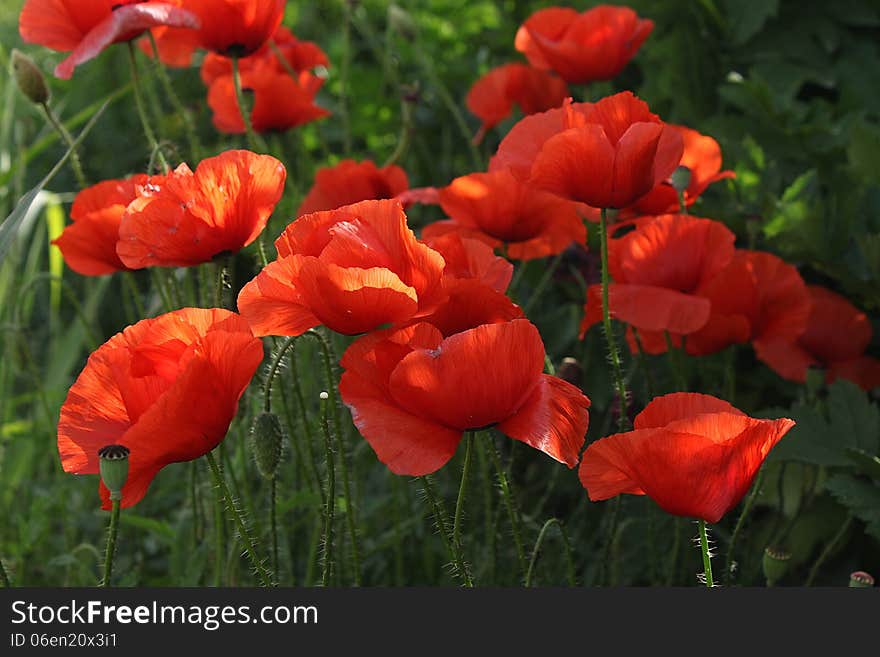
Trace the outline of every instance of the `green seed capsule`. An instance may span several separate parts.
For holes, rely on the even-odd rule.
[[[873,576],[864,571],[857,571],[850,574],[849,587],[858,588],[870,588],[874,586],[875,581]]]
[[[270,412],[263,412],[254,419],[249,438],[252,452],[259,472],[265,479],[274,479],[281,459],[282,447],[285,436],[282,426],[277,416]]]
[[[764,551],[762,566],[765,578],[767,582],[767,586],[774,586],[787,572],[789,568],[789,562],[791,558],[791,553],[779,547],[767,547]]]
[[[677,192],[681,193],[687,190],[691,180],[691,170],[687,166],[681,165],[671,174],[671,182],[673,187]]]
[[[39,68],[32,59],[17,49],[13,49],[11,55],[13,74],[18,86],[26,97],[36,104],[44,104],[48,102],[50,96],[50,92],[44,76]]]
[[[103,482],[109,491],[111,500],[122,500],[122,488],[123,488],[127,479],[129,468],[129,448],[121,445],[108,445],[98,450],[100,474]]]

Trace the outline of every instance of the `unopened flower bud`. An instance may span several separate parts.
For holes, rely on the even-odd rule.
[[[126,446],[113,444],[102,447],[98,452],[100,473],[102,481],[110,493],[110,500],[118,501],[122,499],[122,491],[127,479],[129,468],[129,460],[130,450]]]
[[[850,574],[849,587],[858,588],[869,588],[874,586],[874,577],[865,571],[857,571]]]
[[[691,180],[691,168],[680,164],[671,175],[671,182],[673,187],[678,193],[682,193],[687,190]]]
[[[14,77],[18,86],[24,95],[35,104],[46,104],[50,96],[50,92],[42,72],[32,59],[17,49],[12,49],[11,58]]]
[[[281,459],[282,447],[285,436],[282,426],[277,416],[270,412],[263,412],[254,419],[250,434],[250,445],[259,472],[265,479],[274,479]]]
[[[762,566],[765,578],[767,582],[767,586],[774,586],[787,572],[789,568],[789,562],[791,558],[791,553],[779,547],[768,546],[764,551]]]
[[[580,387],[583,374],[583,369],[578,361],[572,357],[565,357],[556,372],[557,377],[573,385]]]

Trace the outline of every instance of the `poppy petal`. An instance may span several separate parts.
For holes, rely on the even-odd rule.
[[[654,398],[636,417],[634,421],[634,428],[638,430],[664,427],[673,422],[702,414],[725,413],[744,416],[744,414],[726,401],[705,394],[680,392],[669,394]]]
[[[602,127],[596,124],[589,124],[581,128],[568,129],[551,137],[544,143],[532,165],[530,182],[537,187],[567,199],[582,202],[593,207],[608,208],[613,202],[615,152]]]
[[[191,12],[163,2],[142,2],[137,4],[124,5],[113,10],[110,15],[91,29],[72,51],[70,55],[55,68],[55,76],[61,79],[69,79],[77,66],[94,58],[108,46],[115,42],[128,40],[153,27],[160,25],[196,29],[201,26],[198,17]]]
[[[558,378],[544,374],[530,397],[517,413],[497,426],[500,431],[541,451],[571,468],[577,464],[588,426],[589,417],[587,412],[590,402],[577,387]]]
[[[609,285],[609,310],[611,317],[647,331],[667,331],[678,334],[688,334],[698,330],[706,324],[710,316],[711,304],[707,299],[660,287],[642,285],[613,284]],[[597,316],[601,319],[601,302],[599,297],[598,309],[595,305],[588,309],[585,318],[589,317],[592,322]],[[588,303],[598,295],[594,292],[588,299]]]
[[[339,383],[340,394],[351,411],[354,424],[376,453],[380,461],[397,475],[422,476],[436,471],[448,462],[457,448],[462,436],[462,432],[407,412],[398,406],[383,399],[372,386],[350,372],[344,372]]]
[[[544,366],[544,348],[537,330],[528,320],[519,319],[508,322],[484,325],[448,337],[435,349],[414,351],[401,360],[392,373],[389,384],[392,397],[403,409],[460,430],[482,428],[505,419],[520,409],[533,392]],[[514,360],[510,354],[518,354]]]
[[[247,320],[256,336],[260,337],[268,335],[285,336],[299,335],[321,323],[304,302],[303,298],[294,284],[300,268],[299,261],[294,257],[286,257],[267,264],[258,275],[244,286],[239,294],[237,304],[240,312]]]

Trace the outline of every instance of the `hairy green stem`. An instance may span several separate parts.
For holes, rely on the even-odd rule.
[[[814,582],[820,569],[834,551],[839,543],[849,530],[854,521],[853,516],[848,516],[846,520],[828,543],[827,543],[818,557],[811,567],[807,578],[804,584],[805,587],[810,587]]]
[[[155,66],[164,92],[175,112],[183,120],[184,128],[192,157],[197,161],[202,158],[202,148],[196,133],[194,123],[189,112],[184,106],[174,89],[167,71],[159,56],[158,46],[151,30],[146,32],[149,39],[155,60]]]
[[[322,394],[321,409],[321,429],[324,436],[326,465],[327,474],[324,511],[323,540],[324,545],[322,571],[322,586],[329,586],[331,581],[333,557],[333,526],[335,507],[335,464],[331,432],[327,416],[327,399]]]
[[[361,581],[360,552],[354,503],[351,489],[348,462],[343,437],[341,418],[332,364],[331,347],[327,339],[316,330],[312,329],[304,333],[318,341],[322,355],[322,359],[328,394],[328,404],[333,408],[333,421],[340,461],[344,497],[346,505],[346,522],[352,549],[352,559],[355,576],[355,585],[360,587]]]
[[[460,484],[456,503],[453,527],[453,534],[452,538],[457,550],[463,553],[463,546],[461,538],[461,529],[465,496],[473,448],[474,438],[474,432],[467,432],[465,439],[465,453]]]
[[[429,475],[419,477],[435,519],[436,524],[447,552],[455,568],[457,575],[462,578],[464,586],[472,588],[474,584],[468,567],[449,532],[449,521],[442,502],[434,490],[432,481]]]
[[[711,555],[709,547],[706,523],[702,518],[698,522],[699,538],[703,560],[704,570],[705,584],[707,588],[712,588],[714,585],[711,562]]]
[[[521,572],[521,576],[525,576],[527,572],[527,565],[522,538],[521,525],[518,511],[507,476],[504,469],[496,446],[489,435],[489,453],[494,465],[502,496],[511,526],[517,557]]]
[[[70,151],[70,163],[80,189],[84,189],[90,185],[84,172],[76,146],[72,137],[52,110],[47,103],[41,103],[41,107],[48,121],[58,134],[64,143]]]
[[[738,538],[745,523],[745,520],[752,508],[759,492],[762,483],[764,471],[760,470],[752,487],[751,493],[747,497],[742,510],[737,521],[728,544],[724,573],[724,583],[730,585],[732,577],[734,550]]]
[[[221,472],[212,452],[208,452],[206,456],[215,484],[224,499],[227,510],[232,515],[238,530],[240,538],[245,548],[252,565],[261,581],[262,585],[267,587],[272,586],[272,577],[258,557],[255,542],[240,512],[235,503],[224,477]]]
[[[603,208],[600,215],[599,236],[601,247],[601,285],[603,326],[616,389],[619,398],[620,410],[618,418],[618,432],[624,432],[627,427],[627,414],[628,398],[622,371],[621,361],[611,323],[609,303],[609,286],[610,282],[609,269],[607,222],[607,209]]]
[[[545,522],[540,531],[531,556],[525,581],[525,586],[529,588],[532,584],[534,571],[544,539],[550,527],[556,526],[560,534],[566,565],[566,573],[569,586],[576,586],[574,564],[571,546],[566,531],[560,521],[556,518],[550,518]]]
[[[545,289],[551,280],[563,258],[563,253],[559,252],[553,259],[549,265],[545,270],[541,278],[538,282],[523,309],[523,314],[528,315],[540,298]]]
[[[112,568],[115,552],[121,504],[121,500],[117,499],[111,499],[111,513],[105,554],[103,574],[100,587],[109,587],[112,573]]]
[[[146,113],[143,98],[143,92],[137,65],[134,42],[129,40],[128,45],[129,61],[136,107],[143,129],[152,153],[157,158],[164,174],[169,172],[170,166],[161,149]]]

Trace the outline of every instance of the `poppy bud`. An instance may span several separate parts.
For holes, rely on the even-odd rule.
[[[671,183],[676,192],[681,193],[687,190],[691,180],[691,168],[680,164],[671,175]]]
[[[35,104],[46,104],[50,96],[50,92],[42,72],[32,59],[17,49],[13,49],[11,55],[13,74],[19,88],[25,96]]]
[[[858,588],[869,588],[874,586],[874,577],[865,571],[857,571],[850,574],[849,587]]]
[[[104,484],[109,491],[111,500],[118,501],[122,499],[122,490],[128,477],[130,448],[120,445],[108,445],[98,450],[100,475]]]
[[[574,385],[579,387],[583,373],[583,369],[580,364],[575,358],[569,357],[565,357],[556,372],[557,377]]]
[[[250,434],[250,445],[259,472],[265,479],[274,479],[281,458],[282,446],[285,436],[284,431],[278,418],[274,413],[266,412],[259,414],[255,419]]]
[[[768,587],[772,586],[784,576],[788,570],[791,557],[791,553],[780,547],[768,546],[764,551],[762,566]]]

